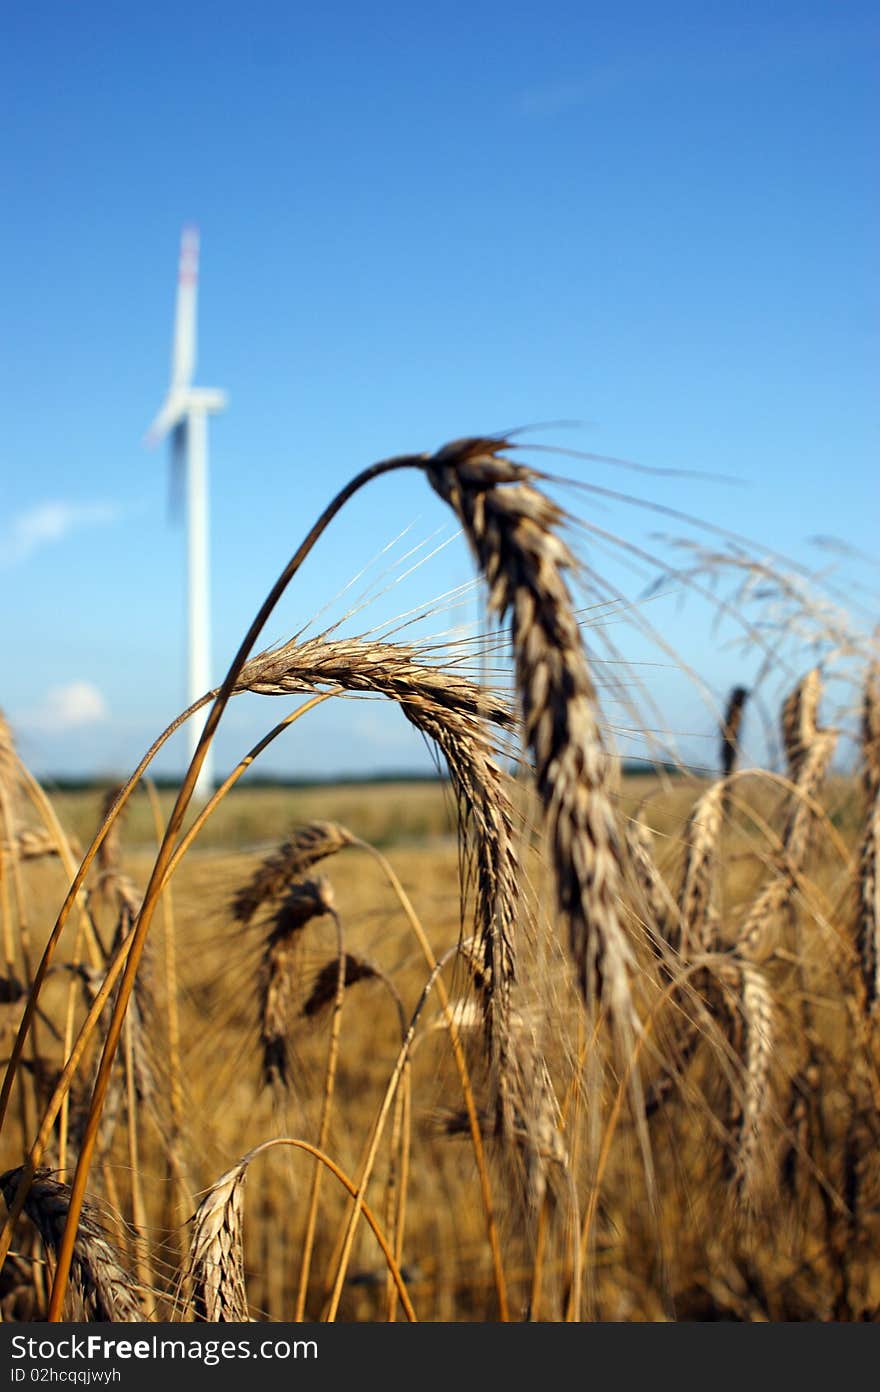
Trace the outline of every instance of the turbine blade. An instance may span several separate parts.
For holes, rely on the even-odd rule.
[[[186,452],[186,421],[180,421],[174,428],[171,439],[168,505],[168,518],[171,523],[179,521],[183,513],[185,498]]]
[[[180,421],[185,413],[187,402],[185,394],[172,391],[166,399],[146,434],[145,441],[148,445],[154,445]]]
[[[199,234],[197,228],[188,226],[183,229],[181,241],[171,377],[171,390],[188,387],[192,383],[196,362],[196,317],[199,250]]]

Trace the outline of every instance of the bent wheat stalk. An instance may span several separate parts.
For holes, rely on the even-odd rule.
[[[130,995],[158,899],[199,774],[221,718],[262,629],[301,564],[332,519],[358,490],[377,477],[402,468],[424,468],[432,485],[459,512],[489,582],[491,607],[499,616],[512,609],[514,647],[528,743],[532,750],[553,851],[559,903],[569,922],[571,944],[584,994],[590,1000],[604,992],[617,1020],[631,1033],[633,1019],[628,976],[629,949],[617,912],[622,854],[607,789],[607,765],[599,738],[593,686],[563,574],[573,558],[554,532],[562,513],[526,481],[536,475],[500,457],[506,441],[472,440],[448,446],[434,455],[405,455],[372,465],[352,479],[328,505],[272,587],[247,632],[213,702],[173,808],[146,889],[105,1042],[71,1192],[68,1220],[60,1248],[48,1313],[51,1322],[60,1315],[102,1109]]]
[[[121,1036],[123,1020],[133,986],[143,948],[170,861],[203,764],[223,712],[234,693],[236,681],[265,624],[301,564],[332,519],[353,494],[376,477],[401,468],[418,467],[422,460],[417,456],[404,456],[374,464],[357,475],[328,505],[272,587],[245,636],[212,705],[174,805],[146,889],[105,1043],[71,1191],[68,1219],[60,1246],[48,1313],[50,1323],[59,1320],[72,1260],[77,1224],[86,1189],[105,1095],[113,1062]],[[31,999],[20,1032],[22,1043],[34,1014]],[[125,797],[152,756],[152,751],[124,790]],[[56,942],[62,927],[57,923],[50,942]],[[43,974],[49,963],[44,955]]]
[[[317,1142],[317,1146],[322,1151],[326,1149],[330,1126],[332,1102],[338,1061],[342,1010],[346,986],[347,962],[342,924],[338,914],[332,910],[337,942],[337,957],[335,963],[335,979],[328,982],[333,1009]],[[313,1171],[302,1250],[302,1255],[294,1318],[297,1323],[302,1319],[307,1291],[316,1226],[323,1168],[316,1160]]]
[[[210,696],[204,696],[175,719],[153,743],[130,778],[121,790],[113,807],[104,819],[73,878],[36,970],[0,1091],[0,1130],[3,1125],[16,1072],[37,1008],[37,1002],[57,946],[72,908],[77,901],[89,870],[105,838],[111,832],[113,824],[149,764],[173,733],[210,700]],[[4,1258],[8,1247],[9,1232],[5,1230],[0,1239],[0,1262]]]
[[[130,939],[124,939],[116,948],[104,979],[94,998],[48,1103],[36,1137],[24,1166],[22,1178],[0,1234],[0,1266],[8,1253],[15,1224],[23,1208],[29,1185],[45,1152],[54,1122],[70,1088],[89,1042],[124,965],[130,945]],[[314,697],[290,713],[259,741],[239,763],[200,811],[171,858],[161,887],[164,891],[187,850],[229,789],[239,780],[262,750],[308,711],[327,699],[327,694]],[[203,698],[170,725],[156,741],[120,794],[114,810],[108,815],[111,821],[136,785],[141,775],[167,738],[196,710],[209,698]],[[90,848],[70,890],[52,934],[60,934],[66,922],[66,915],[109,826],[105,820]],[[25,1037],[23,1019],[16,1045],[23,1044]],[[48,973],[48,962],[45,954],[42,965]],[[8,1069],[5,1085],[12,1084]],[[32,995],[27,1002],[29,1008],[33,999]]]
[[[196,1213],[191,1247],[190,1268],[196,1306],[214,1310],[214,1315],[205,1317],[226,1321],[236,1318],[248,1319],[244,1274],[242,1235],[243,1185],[249,1165],[260,1155],[277,1146],[301,1150],[331,1172],[353,1198],[358,1199],[358,1190],[349,1177],[320,1149],[298,1138],[278,1137],[262,1143],[251,1150],[212,1186]],[[369,1206],[360,1198],[359,1208],[377,1240],[408,1320],[415,1321],[416,1317],[397,1262],[389,1244]]]

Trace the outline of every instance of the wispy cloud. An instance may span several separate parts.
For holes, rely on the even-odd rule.
[[[95,685],[86,681],[75,681],[67,684],[49,689],[41,705],[20,720],[21,725],[45,731],[61,732],[106,722],[110,715],[103,695]]]
[[[78,503],[60,500],[52,500],[38,504],[14,517],[0,536],[0,565],[8,567],[22,563],[37,551],[62,540],[73,532],[83,528],[111,524],[119,519],[122,511],[117,504],[109,502]]]
[[[520,116],[536,119],[549,119],[594,102],[639,93],[643,101],[649,93],[686,86],[715,92],[721,83],[729,88],[773,75],[799,71],[818,75],[845,61],[848,49],[855,40],[871,41],[860,18],[852,23],[840,15],[792,24],[790,17],[766,18],[760,27],[760,42],[756,42],[754,33],[737,18],[731,6],[731,14],[703,31],[696,30],[685,39],[675,38],[655,39],[608,57],[597,48],[594,59],[573,77],[557,73],[523,88],[515,95]]]
[[[589,94],[587,85],[584,81],[570,82],[556,80],[531,86],[524,90],[520,95],[519,105],[522,115],[537,117],[549,117],[580,106],[586,101]]]

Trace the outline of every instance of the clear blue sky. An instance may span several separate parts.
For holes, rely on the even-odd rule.
[[[877,10],[867,3],[548,3],[208,4],[133,6],[87,3],[17,5],[5,14],[0,97],[4,135],[1,560],[6,598],[0,699],[26,757],[39,772],[125,772],[183,702],[183,531],[168,524],[167,457],[140,444],[167,384],[179,233],[188,219],[202,232],[198,382],[229,391],[229,412],[211,421],[214,654],[218,677],[269,585],[317,511],[350,474],[375,458],[532,421],[576,417],[583,426],[539,437],[652,465],[737,476],[740,484],[643,477],[576,460],[552,461],[561,471],[693,511],[812,564],[811,535],[832,534],[875,554],[877,532]],[[286,637],[405,525],[419,541],[449,521],[417,478],[394,478],[366,493],[326,538],[266,635]],[[395,713],[332,703],[266,766],[305,773],[425,766],[423,749]],[[663,618],[667,634],[719,693],[741,670],[690,600]],[[471,563],[458,540],[375,610],[375,618],[467,580]],[[218,747],[221,768],[284,710],[252,702],[231,713]],[[602,509],[585,495],[583,511],[640,544],[663,522],[651,514]],[[683,698],[668,720],[690,739],[711,728],[702,707]]]

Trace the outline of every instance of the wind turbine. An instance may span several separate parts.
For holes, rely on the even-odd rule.
[[[170,385],[167,396],[145,439],[152,446],[170,433],[172,482],[174,493],[184,484],[187,528],[187,583],[188,705],[210,690],[210,650],[207,479],[208,467],[207,416],[225,409],[227,398],[221,390],[198,388],[192,385],[196,360],[196,317],[199,246],[199,232],[189,225],[182,230]],[[212,751],[209,747],[196,784],[195,796],[204,801],[213,789]],[[187,723],[192,757],[207,716],[207,710]]]

